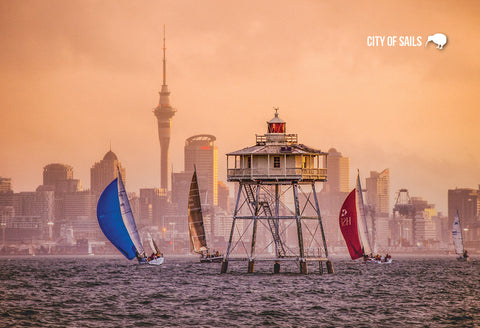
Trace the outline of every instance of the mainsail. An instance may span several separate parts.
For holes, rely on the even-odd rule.
[[[454,219],[453,226],[452,235],[455,251],[458,255],[459,254],[463,255],[464,251],[463,241],[462,232],[458,211],[457,211]]]
[[[207,251],[206,239],[201,206],[200,196],[197,178],[196,170],[194,170],[191,183],[189,195],[188,208],[188,219],[191,251],[198,253],[203,253],[201,252]]]
[[[347,196],[341,208],[339,215],[339,221],[340,229],[342,233],[346,243],[350,255],[353,261],[354,260],[363,256],[362,246],[360,240],[358,232],[357,216],[356,201],[356,188]]]
[[[360,180],[359,173],[357,176],[357,186],[356,190],[358,203],[358,209],[360,217],[359,224],[359,233],[362,245],[364,250],[364,254],[370,254],[372,251],[368,229],[367,221],[364,204],[363,197],[363,193]]]

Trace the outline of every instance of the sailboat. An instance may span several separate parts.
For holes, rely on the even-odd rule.
[[[125,189],[120,171],[117,167],[118,171],[118,178],[116,178],[105,188],[100,197],[97,206],[97,218],[101,229],[104,234],[115,247],[129,260],[136,258],[140,264],[161,265],[165,261],[155,244],[155,252],[152,256],[147,258],[139,234]]]
[[[454,220],[453,225],[452,234],[453,242],[456,254],[460,255],[457,259],[461,261],[467,261],[468,259],[468,255],[466,250],[464,249],[463,240],[462,230],[460,222],[460,218],[457,210]]]
[[[362,258],[366,261],[377,263],[392,263],[391,256],[387,255],[383,260],[377,257],[373,258],[368,256],[372,253],[368,228],[363,199],[362,189],[358,173],[357,178],[356,188],[353,189],[346,198],[341,208],[339,215],[339,221],[340,229],[345,240],[350,256],[352,260]]]
[[[196,168],[194,170],[190,187],[188,205],[188,222],[191,251],[198,254],[201,254],[200,262],[204,263],[207,262],[221,262],[224,257],[217,252],[214,254],[210,254],[207,244],[200,198]]]

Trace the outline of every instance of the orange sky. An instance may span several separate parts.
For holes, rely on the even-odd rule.
[[[42,182],[42,166],[57,162],[72,165],[84,188],[90,185],[90,167],[102,158],[110,145],[126,169],[129,190],[138,192],[138,188],[159,186],[159,145],[153,108],[157,106],[162,74],[162,27],[167,25],[167,80],[171,93],[171,103],[178,111],[173,120],[170,154],[175,172],[183,169],[183,148],[185,139],[195,134],[215,134],[219,151],[219,177],[225,181],[225,153],[253,145],[255,133],[265,133],[265,122],[273,116],[272,106],[278,106],[289,133],[298,133],[300,142],[327,151],[331,146],[350,158],[352,188],[357,167],[365,179],[371,170],[379,171],[390,167],[392,200],[399,187],[408,188],[411,196],[422,196],[442,211],[447,210],[447,189],[458,187],[476,188],[480,182],[480,138],[478,126],[480,121],[480,4],[475,1],[255,1],[248,2],[206,1],[0,1],[0,175],[12,179],[14,191],[32,191]],[[420,36],[424,39],[437,31],[448,35],[448,43],[444,50],[436,50],[434,44],[424,47],[367,47],[368,35]]]

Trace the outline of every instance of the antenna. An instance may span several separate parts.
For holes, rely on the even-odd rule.
[[[165,39],[166,41],[165,34],[165,25],[164,23],[163,30],[163,85],[166,85],[166,52]]]

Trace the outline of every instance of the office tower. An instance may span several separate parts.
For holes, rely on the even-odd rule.
[[[50,190],[58,192],[73,192],[81,190],[80,180],[76,179],[73,179],[73,167],[69,165],[61,164],[57,163],[53,163],[45,166],[43,170],[43,185],[36,190]]]
[[[449,222],[453,222],[454,217],[457,211],[459,212],[461,226],[463,230],[464,241],[466,248],[471,248],[480,249],[480,185],[478,190],[467,188],[459,188],[448,190],[448,216]]]
[[[338,152],[335,148],[331,148],[328,152],[327,160],[328,178],[327,182],[325,184],[325,191],[330,193],[343,192],[350,192],[349,165],[349,157],[343,157],[342,153]]]
[[[222,181],[218,181],[218,206],[227,212],[228,212],[229,208],[229,200],[230,202],[229,195],[229,189],[227,185],[223,182]]]
[[[19,241],[25,240],[42,239],[47,238],[49,230],[49,226],[48,223],[54,221],[55,193],[54,191],[45,191],[40,191],[15,193],[12,200],[15,218],[12,219],[10,232],[12,235],[12,239]]]
[[[366,188],[367,192],[366,199],[366,203],[375,209],[375,213],[379,215],[388,216],[390,212],[390,182],[389,169],[386,169],[379,173],[374,171],[370,171],[370,177],[366,177]]]
[[[169,153],[168,155],[171,131],[171,121],[176,111],[170,104],[169,96],[170,94],[166,81],[166,58],[165,35],[165,27],[164,27],[163,50],[163,82],[161,90],[159,93],[160,95],[159,105],[155,108],[154,113],[158,122],[158,129],[161,155],[160,162],[161,183],[160,185],[162,189],[167,190],[168,188],[168,163]]]
[[[12,191],[11,183],[11,179],[10,178],[6,178],[0,177],[0,193],[11,193]]]
[[[192,172],[179,172],[177,173],[172,173],[172,203],[177,206],[177,214],[186,216],[188,213],[188,202],[190,186],[192,179]]]
[[[119,168],[125,185],[126,187],[126,176],[125,169],[121,165],[115,153],[110,150],[104,156],[102,160],[98,162],[93,165],[90,171],[91,175],[91,190],[96,193],[100,193],[103,192],[104,188],[116,178],[118,177],[117,165]]]
[[[194,170],[194,166],[196,167],[198,180],[202,203],[217,206],[218,204],[218,172],[217,148],[215,145],[216,138],[212,135],[208,135],[198,135],[188,138],[185,143],[185,158],[184,156],[185,163],[184,172],[192,174]]]
[[[159,227],[164,225],[163,218],[164,213],[167,206],[167,196],[164,189],[152,188],[140,188],[139,207],[139,218],[138,222],[143,226],[146,225],[150,226],[154,225]]]

